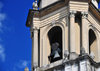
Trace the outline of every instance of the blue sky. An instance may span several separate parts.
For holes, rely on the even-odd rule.
[[[100,9],[100,0],[99,0],[99,4],[98,8]]]
[[[32,4],[34,0],[0,0],[0,71],[23,71],[26,66],[28,66],[30,70],[31,71],[31,47],[32,47],[30,35],[30,29],[25,26],[26,21],[29,9],[32,8]],[[99,7],[100,9],[100,6]]]
[[[25,26],[26,21],[28,13],[29,8],[32,8],[32,2],[35,0],[0,0],[0,71],[23,71],[26,66],[28,66],[31,70],[31,45],[30,30],[29,28]]]

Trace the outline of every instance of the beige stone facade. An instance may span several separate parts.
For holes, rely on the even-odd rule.
[[[83,48],[84,49],[86,54],[90,56],[91,54],[94,55],[94,59],[92,59],[96,62],[100,62],[100,27],[100,11],[99,11],[93,6],[91,1],[83,0],[82,1],[76,0],[66,0],[62,1],[58,1],[57,3],[50,5],[47,7],[38,11],[34,10],[32,10],[33,14],[32,18],[27,20],[27,24],[25,24],[31,28],[32,46],[32,68],[35,67],[44,67],[51,64],[48,58],[51,52],[51,44],[55,42],[58,42],[60,45],[62,54],[61,52],[62,59],[61,59],[62,61],[65,57],[64,58],[64,53],[66,50],[70,53],[69,56],[72,52],[73,53],[77,55],[76,57],[83,54],[82,53],[81,49]],[[29,17],[31,13],[30,11],[29,15]],[[75,57],[74,59],[76,59]]]

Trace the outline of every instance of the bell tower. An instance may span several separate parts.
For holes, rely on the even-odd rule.
[[[33,2],[33,9],[30,9],[28,15],[26,23],[26,26],[31,28],[30,29],[32,42],[32,71],[73,71],[98,71],[96,70],[88,70],[93,68],[86,69],[89,67],[92,67],[96,69],[98,69],[100,65],[99,64],[94,62],[100,62],[100,51],[99,53],[100,45],[100,23],[100,11],[96,8],[97,4],[96,3],[96,7],[93,3],[92,0],[51,0],[38,0],[40,1],[35,0],[35,2]]]

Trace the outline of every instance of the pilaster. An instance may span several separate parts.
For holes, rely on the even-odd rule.
[[[89,46],[88,35],[88,31],[87,22],[86,21],[88,16],[88,12],[81,12],[82,16],[82,46],[85,50],[86,51],[84,52],[89,54]]]
[[[38,66],[38,28],[35,28],[31,29],[31,34],[32,36],[31,35],[32,41],[32,69],[36,69]]]
[[[75,46],[75,17],[76,11],[70,11],[70,52],[75,52],[76,51]]]

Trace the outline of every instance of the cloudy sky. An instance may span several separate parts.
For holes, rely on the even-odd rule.
[[[32,8],[32,4],[33,0],[0,0],[0,71],[23,71],[26,66],[28,66],[30,69],[31,71],[31,45],[30,30],[29,28],[25,26],[26,21],[28,13],[29,8]]]
[[[28,13],[29,8],[32,8],[32,2],[35,0],[0,0],[0,71],[23,71],[26,66],[29,67],[30,71],[31,71],[31,46],[32,48],[31,44],[30,31],[30,29],[25,26],[26,21]]]

